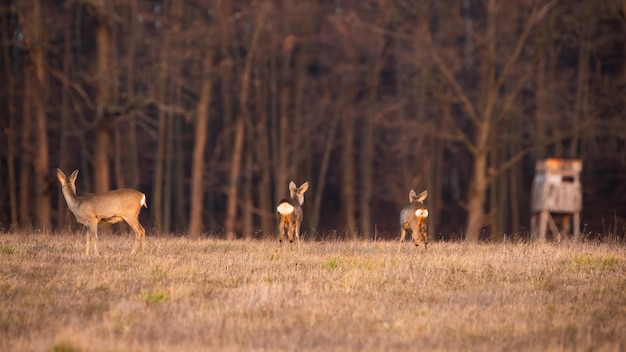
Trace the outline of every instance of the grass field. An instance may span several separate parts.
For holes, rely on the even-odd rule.
[[[469,245],[464,243],[433,242],[426,253],[406,242],[400,254],[396,254],[397,242],[338,241],[304,242],[300,251],[275,241],[230,241],[207,239],[193,241],[178,237],[147,237],[147,253],[131,256],[132,236],[100,235],[100,256],[85,257],[82,235],[27,235],[5,234],[0,235],[0,351],[293,351],[391,351],[398,350],[529,351],[622,351],[626,349],[626,247],[622,244],[581,243],[547,244],[526,243]]]

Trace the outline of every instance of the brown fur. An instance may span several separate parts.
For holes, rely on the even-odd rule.
[[[86,235],[86,255],[89,255],[90,247],[90,242],[93,238],[94,253],[98,255],[97,242],[98,223],[116,223],[123,220],[131,227],[135,234],[135,243],[131,253],[134,253],[140,245],[143,253],[145,249],[145,231],[138,219],[139,214],[142,206],[147,208],[145,194],[135,190],[126,188],[111,191],[96,195],[92,194],[88,194],[81,196],[77,196],[75,183],[78,173],[77,169],[68,177],[59,169],[57,169],[57,177],[61,185],[64,197],[69,208],[76,218],[78,222],[88,227],[88,232]]]
[[[290,198],[284,198],[278,203],[277,210],[279,223],[278,228],[280,235],[280,242],[283,242],[286,233],[291,244],[295,237],[298,244],[298,248],[300,248],[299,236],[303,215],[302,205],[304,202],[304,194],[308,189],[309,185],[308,182],[303,183],[300,187],[296,187],[296,185],[293,181],[289,183]],[[281,207],[292,208],[292,212],[283,214],[281,211]]]
[[[409,194],[409,199],[410,203],[401,210],[400,217],[400,223],[401,229],[399,252],[406,235],[407,231],[410,231],[414,240],[416,248],[419,244],[420,240],[424,242],[425,249],[426,251],[428,243],[427,226],[427,222],[428,212],[427,208],[423,203],[429,193],[425,191],[417,195],[414,190],[411,190]],[[421,216],[416,215],[416,211],[421,210]]]

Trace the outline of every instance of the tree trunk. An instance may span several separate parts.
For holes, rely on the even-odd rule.
[[[61,124],[59,140],[59,154],[58,167],[65,172],[71,172],[70,158],[68,154],[69,148],[69,141],[68,136],[70,132],[71,120],[71,114],[70,97],[69,93],[70,87],[69,80],[65,79],[62,82],[61,119]],[[66,21],[64,28],[64,35],[63,74],[69,78],[72,65],[72,28],[73,24],[72,21]],[[71,212],[67,206],[63,194],[59,191],[57,197],[57,231],[64,231],[69,228]]]
[[[522,166],[518,163],[512,167],[509,173],[508,184],[510,194],[507,198],[510,211],[510,234],[519,234],[521,229],[520,226],[520,199],[519,192],[524,189],[520,177],[523,173]],[[519,151],[514,146],[511,155],[516,155]],[[514,129],[519,128],[516,124],[511,127]]]
[[[482,110],[479,116],[480,121],[475,124],[476,132],[473,155],[474,163],[474,169],[468,196],[468,220],[466,238],[467,242],[478,242],[480,232],[486,221],[484,210],[486,194],[489,185],[486,177],[489,155],[493,150],[488,147],[492,125],[493,113],[498,96],[496,84],[496,0],[489,0],[487,6],[486,48],[484,74],[485,78],[482,95],[483,101]]]
[[[491,182],[488,187],[489,199],[488,206],[492,215],[490,226],[490,239],[493,241],[500,241],[503,230],[502,216],[505,211],[506,207],[499,202],[502,194],[501,183],[500,181],[505,177],[502,174],[495,182]],[[500,156],[501,150],[496,148],[490,150],[490,154],[488,159],[491,166],[496,167],[500,163],[501,155]]]
[[[188,169],[186,163],[188,151],[185,148],[183,138],[183,119],[179,117],[175,121],[174,138],[176,156],[174,160],[174,181],[173,185],[175,198],[173,203],[174,205],[174,212],[175,228],[177,233],[181,233],[187,229],[189,215],[187,211],[190,200],[186,196],[186,171]],[[178,106],[182,105],[180,90],[177,90],[177,104]]]
[[[479,238],[481,229],[484,227],[485,221],[484,207],[486,192],[488,184],[485,172],[487,165],[487,151],[483,151],[473,155],[473,170],[468,193],[467,212],[468,214],[466,235],[466,241],[473,243],[477,242]],[[478,133],[484,134],[486,132],[484,131]]]
[[[489,145],[491,135],[492,119],[498,93],[496,86],[496,0],[488,0],[487,7],[486,50],[484,68],[484,76],[482,112],[477,116],[479,120],[474,124],[475,132],[473,155],[473,171],[468,194],[468,218],[466,234],[466,242],[477,242],[486,220],[484,210],[486,194],[489,185],[486,175],[490,151]]]
[[[441,216],[444,202],[442,194],[445,169],[444,142],[438,139],[432,139],[432,149],[434,152],[433,165],[430,175],[431,180],[430,184],[428,205],[429,211],[427,229],[429,238],[435,238],[435,234],[439,233],[438,226],[443,221],[447,221],[447,219],[441,219]]]
[[[265,20],[265,16],[267,8],[266,4],[261,4],[256,18],[251,41],[249,47],[244,68],[241,76],[240,109],[240,116],[237,118],[235,130],[235,140],[232,153],[229,183],[227,194],[227,208],[225,226],[226,238],[231,239],[235,238],[238,196],[238,189],[241,165],[244,144],[245,128],[249,113],[248,101],[252,68],[259,40],[262,30],[262,25]]]
[[[301,6],[306,7],[306,13],[300,26],[296,31],[303,34],[296,36],[289,35],[285,40],[290,45],[290,56],[295,63],[292,75],[294,77],[293,110],[294,117],[292,125],[298,128],[292,128],[293,147],[292,164],[296,169],[292,173],[299,178],[299,184],[307,180],[313,181],[313,166],[314,158],[309,157],[315,153],[313,142],[315,138],[311,132],[312,125],[317,122],[309,112],[313,106],[308,94],[311,61],[310,57],[313,50],[313,42],[306,40],[300,38],[311,38],[315,36],[318,12],[318,5],[316,1],[310,2],[294,2],[294,6]],[[303,206],[304,215],[301,232],[305,233],[307,229],[311,229],[311,206]],[[315,187],[315,193],[321,191]]]
[[[188,231],[189,238],[193,239],[197,239],[202,229],[202,221],[204,210],[204,199],[205,193],[203,181],[204,181],[203,174],[205,162],[204,158],[208,133],[207,129],[209,118],[210,104],[212,96],[212,89],[213,81],[211,77],[212,71],[212,55],[210,52],[205,54],[203,81],[196,116],[194,146],[192,157],[192,169],[190,191],[191,200],[190,205],[190,217]]]
[[[32,154],[29,149],[32,144],[32,123],[31,106],[33,83],[29,75],[26,75],[24,87],[22,117],[22,123],[21,127],[22,131],[20,144],[21,148],[20,167],[20,174],[19,181],[20,185],[19,192],[19,221],[22,228],[31,227],[30,200],[32,186],[31,183],[32,161]]]
[[[38,220],[39,228],[45,233],[51,230],[51,202],[49,190],[50,185],[48,139],[45,109],[45,77],[43,63],[43,49],[40,45],[41,36],[38,35],[39,48],[31,52],[34,61],[36,77],[35,78],[36,99],[33,99],[37,124],[36,130],[37,142],[37,149],[35,161],[36,181],[36,187],[37,191],[35,201],[37,205]],[[39,5],[39,1],[35,1],[37,9],[33,13],[33,17],[37,18],[37,24],[35,31],[40,32],[41,9]]]
[[[28,52],[26,76],[30,86],[31,97],[25,101],[32,105],[35,119],[35,135],[36,139],[34,155],[35,189],[36,218],[39,229],[47,233],[51,228],[51,214],[48,171],[49,158],[45,109],[45,92],[44,51],[41,2],[38,0],[27,3],[28,8],[18,7],[22,10],[19,17],[24,34],[24,44]]]
[[[242,194],[243,198],[242,215],[242,232],[244,239],[251,239],[254,232],[254,218],[253,211],[254,207],[253,178],[253,154],[249,152],[245,154],[244,167],[244,173],[242,185],[243,190]],[[249,127],[247,130],[247,140],[252,140],[252,135],[253,133]]]
[[[274,199],[272,189],[272,168],[268,165],[271,165],[272,159],[270,151],[270,135],[268,129],[269,116],[266,108],[269,104],[269,94],[265,86],[259,84],[255,86],[255,101],[256,114],[259,118],[254,138],[256,146],[255,151],[256,159],[260,166],[260,178],[257,187],[256,187],[260,212],[261,228],[263,237],[267,238],[275,232],[275,220]],[[266,68],[259,65],[256,70],[259,80],[267,82],[269,78]]]
[[[360,234],[362,238],[372,238],[371,223],[372,219],[371,208],[372,204],[373,185],[374,141],[374,125],[373,121],[375,112],[371,109],[367,109],[365,113],[361,138],[360,169],[360,190],[359,194],[360,212],[360,220],[361,225]]]
[[[345,234],[348,239],[355,239],[357,236],[355,214],[355,190],[357,186],[355,181],[354,154],[354,138],[355,134],[354,127],[354,113],[349,106],[343,106],[344,112],[342,119],[342,132],[341,175],[341,201],[345,224]]]
[[[182,119],[175,114],[168,114],[167,120],[164,179],[163,188],[163,228],[169,232],[171,231],[178,232],[180,223],[183,218],[185,222],[188,218],[184,214],[185,205],[184,198],[184,181],[181,176],[181,173],[184,169],[184,157],[180,143],[180,131],[182,123]],[[183,0],[173,0],[171,3],[171,14],[169,15],[171,35],[174,41],[178,41],[181,36],[181,28],[184,22]],[[169,79],[165,89],[167,102],[176,105],[181,104],[181,89],[176,79]],[[168,73],[172,77],[176,77],[181,74],[180,70],[179,59],[175,56],[171,56],[170,69]],[[184,43],[177,45],[184,49],[186,44]],[[176,48],[176,43],[171,46]]]
[[[572,158],[580,157],[584,149],[583,141],[586,135],[585,129],[581,128],[587,118],[589,101],[589,72],[591,45],[587,36],[589,32],[593,32],[594,28],[588,22],[593,20],[589,19],[581,22],[581,35],[578,39],[579,41],[578,64],[577,70],[576,95],[574,111],[570,119],[570,126],[573,134],[567,155],[567,157]]]
[[[127,123],[123,124],[122,138],[126,141],[126,149],[123,156],[123,164],[125,180],[125,184],[129,187],[134,189],[138,189],[140,185],[140,170],[136,130],[136,122],[134,117],[129,119]],[[136,26],[128,41],[128,55],[126,73],[127,83],[126,90],[129,101],[135,101],[135,88],[136,80],[134,71],[136,67],[136,62],[135,58],[137,50],[137,42],[142,40],[141,26]],[[137,0],[129,0],[130,6],[129,21],[134,20],[139,12],[138,7]]]
[[[219,75],[221,82],[220,86],[222,99],[221,103],[222,109],[222,127],[227,128],[234,125],[234,95],[233,93],[235,84],[234,65],[234,61],[238,61],[238,48],[230,50],[229,45],[237,46],[238,44],[234,38],[230,35],[230,11],[232,5],[230,1],[217,0],[216,5],[217,23],[219,34],[219,41],[220,51],[218,56],[224,58],[220,63]],[[231,149],[231,145],[227,144],[224,148],[225,155],[230,155]]]
[[[548,90],[547,88],[548,82],[546,78],[546,59],[543,54],[540,53],[535,71],[536,73],[535,80],[536,92],[535,127],[536,133],[541,136],[548,136],[548,130],[545,122],[548,120]],[[547,147],[545,143],[541,143],[537,147],[536,153],[539,158],[545,157]]]
[[[165,149],[166,141],[167,116],[169,113],[165,111],[159,111],[158,115],[157,132],[157,145],[155,159],[152,202],[153,204],[151,208],[154,220],[155,231],[158,233],[165,232],[163,221],[163,189]],[[167,77],[164,69],[157,85],[159,86],[157,94],[158,99],[162,101],[165,99],[165,89]],[[165,39],[163,45],[165,47],[169,41]],[[165,56],[165,49],[161,52]],[[162,57],[163,62],[168,59]]]
[[[336,136],[336,130],[340,120],[340,114],[338,110],[327,128],[327,137],[317,177],[317,186],[315,187],[316,191],[314,194],[312,210],[310,212],[311,215],[310,226],[314,234],[317,234],[321,210],[321,207],[323,196],[330,160],[332,150],[335,144]]]
[[[100,193],[109,191],[111,186],[110,181],[109,151],[110,147],[110,116],[107,116],[106,109],[111,102],[111,52],[111,37],[109,23],[109,8],[105,0],[94,1],[96,26],[95,31],[95,36],[97,51],[97,91],[96,104],[98,108],[97,117],[99,121],[94,131],[93,165],[94,169],[94,189],[95,193]]]
[[[121,123],[117,123],[115,127],[113,132],[114,140],[114,155],[113,159],[114,167],[115,180],[114,185],[115,188],[125,188],[127,187],[125,179],[124,165],[123,160],[124,151],[126,151],[127,146],[124,145],[124,129],[122,125],[126,125]]]
[[[372,216],[371,211],[374,179],[373,166],[375,157],[374,148],[374,121],[376,113],[381,71],[384,67],[386,38],[382,35],[378,35],[371,39],[375,48],[372,54],[373,56],[368,68],[369,76],[367,80],[367,96],[365,102],[365,108],[361,133],[360,172],[360,178],[361,182],[359,195],[360,205],[361,235],[365,238],[373,238],[371,228]],[[386,29],[391,18],[390,11],[386,10],[386,6],[382,0],[379,4],[382,7],[380,15],[380,23],[376,24],[381,28]]]
[[[163,197],[162,222],[163,230],[167,233],[171,233],[173,229],[172,226],[173,198],[173,186],[172,182],[174,177],[173,173],[174,145],[173,141],[174,127],[174,119],[173,114],[167,114],[166,121],[165,142],[165,149],[164,168],[163,173],[164,177],[163,182]],[[167,100],[170,101],[171,95],[171,80],[167,90]]]
[[[36,157],[36,150],[32,149],[33,141],[33,101],[37,101],[38,97],[38,84],[35,72],[36,68],[35,65],[36,53],[29,53],[28,59],[24,72],[24,78],[22,119],[21,150],[22,150],[20,164],[20,212],[19,217],[21,227],[31,227],[32,223],[30,202],[32,186],[31,181],[31,175],[33,171],[33,156]],[[34,32],[32,15],[33,9],[18,6],[20,21],[22,27],[25,35],[24,39],[26,48],[34,50],[41,50],[35,46],[39,44],[37,37],[33,38]],[[40,1],[36,1],[37,7]],[[38,169],[34,169],[35,173]]]
[[[243,152],[245,129],[245,120],[240,116],[236,124],[233,151],[232,150],[231,166],[228,190],[227,192],[228,198],[226,213],[225,232],[226,238],[230,240],[234,239],[236,235],[237,203],[238,203],[238,187],[241,165],[241,160],[243,156]]]
[[[291,73],[289,67],[293,45],[286,48],[283,40],[283,47],[282,66],[279,61],[277,72],[278,77],[279,93],[278,106],[279,104],[278,129],[278,140],[276,144],[276,158],[275,183],[277,186],[276,193],[276,200],[281,199],[284,191],[287,187],[289,181],[289,177],[294,178],[299,175],[291,173],[296,171],[290,160],[290,154],[294,154],[295,150],[292,150],[296,142],[296,137],[291,134],[296,134],[295,128],[289,123],[293,118],[292,112],[288,110],[291,102],[291,91],[293,88],[288,83]],[[293,179],[299,186],[300,181]]]
[[[167,196],[166,192],[168,188],[167,183],[170,182],[167,176],[168,171],[166,167],[167,159],[172,156],[168,153],[168,131],[172,130],[171,121],[171,112],[163,110],[159,110],[158,114],[157,133],[157,142],[154,171],[153,192],[152,200],[153,206],[151,207],[154,220],[155,232],[170,232],[169,224],[167,222],[170,205],[167,200]],[[160,54],[159,75],[156,82],[156,99],[161,103],[169,102],[170,96],[170,79],[173,75],[172,60],[172,42],[173,34],[166,30],[161,30],[162,41]],[[176,15],[179,13],[180,1],[175,0],[167,4],[162,16],[162,20],[168,22],[170,17],[174,22],[182,19]]]
[[[15,102],[16,91],[14,71],[10,68],[15,64],[10,52],[11,45],[10,42],[12,37],[9,33],[10,26],[5,25],[6,15],[4,20],[0,20],[0,27],[2,42],[2,59],[4,62],[3,66],[5,70],[7,93],[7,101],[6,130],[6,141],[7,185],[7,189],[9,200],[10,224],[10,230],[14,231],[19,228],[17,186],[15,158],[16,158],[16,135],[15,131],[19,130],[16,119]]]

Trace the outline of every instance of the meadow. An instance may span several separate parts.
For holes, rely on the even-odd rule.
[[[77,235],[0,234],[0,351],[440,351],[470,350],[475,351],[622,351],[626,349],[626,245],[618,243],[508,243],[471,245],[457,242],[431,242],[427,252],[406,242],[398,255],[398,241],[303,241],[301,249],[271,240],[231,241],[208,238],[193,241],[182,237],[147,237],[146,253],[129,255],[133,241],[130,235],[101,235],[99,240],[100,256],[84,256],[84,237]]]

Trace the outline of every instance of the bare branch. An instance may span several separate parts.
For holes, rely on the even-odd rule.
[[[80,84],[72,80],[67,77],[60,71],[48,65],[47,69],[51,76],[55,78],[61,82],[66,84],[79,94],[78,95],[84,100],[88,108],[94,108],[94,103],[87,92],[83,88]]]
[[[432,37],[430,31],[427,27],[427,25],[423,25],[421,31],[426,46],[429,54],[436,64],[438,69],[444,76],[458,97],[461,101],[464,110],[468,117],[475,125],[479,125],[479,120],[478,115],[474,106],[464,92],[463,89],[438,53],[432,41]]]
[[[498,91],[507,77],[509,72],[518,59],[534,25],[546,16],[545,15],[556,5],[556,0],[552,0],[539,10],[533,10],[526,24],[522,33],[518,39],[515,48],[505,64],[498,78],[495,88]]]

